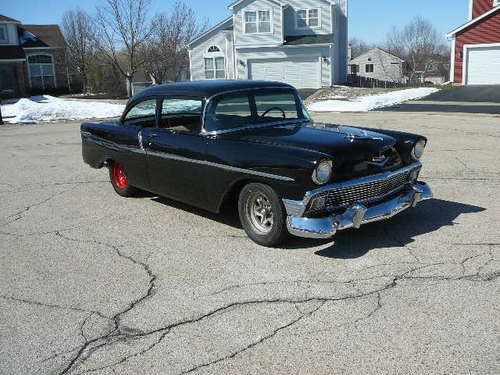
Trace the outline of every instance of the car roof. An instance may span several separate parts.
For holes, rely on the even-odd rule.
[[[174,95],[195,97],[204,98],[208,98],[214,95],[230,91],[247,90],[265,88],[286,88],[296,90],[293,86],[281,82],[265,81],[239,80],[206,80],[202,81],[190,81],[152,86],[138,93],[133,99],[133,101],[142,98],[151,96]]]

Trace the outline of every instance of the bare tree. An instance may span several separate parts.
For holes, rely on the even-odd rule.
[[[105,5],[97,9],[96,22],[96,36],[95,40],[99,50],[102,54],[120,73],[125,78],[127,85],[127,94],[130,98],[132,94],[132,84],[134,76],[139,68],[144,62],[143,56],[139,53],[140,49],[151,36],[154,28],[153,23],[149,18],[149,11],[151,0],[104,0]]]
[[[169,81],[179,81],[182,77],[182,72],[187,71],[189,64],[189,58],[187,46],[194,36],[206,29],[207,22],[200,24],[193,10],[183,2],[177,1],[174,5],[172,12],[168,15],[163,13],[156,16],[154,20],[155,32],[144,44],[141,49],[141,53],[144,57],[144,69],[152,78],[155,83],[165,83]]]
[[[62,25],[65,38],[68,44],[68,54],[73,67],[81,75],[83,82],[83,92],[86,93],[89,91],[89,80],[88,76],[89,66],[94,52],[93,33],[94,28],[91,16],[81,9],[67,11],[63,16]]]
[[[410,80],[413,80],[417,72],[421,72],[425,75],[435,63],[436,57],[445,53],[446,47],[443,40],[441,41],[435,28],[430,22],[421,17],[416,17],[407,25],[401,29],[394,27],[387,37],[386,47],[389,52],[401,57],[406,60],[406,64],[408,68],[410,76]]]
[[[358,57],[372,49],[375,48],[375,45],[367,43],[363,41],[356,38],[351,38],[349,42],[349,46],[351,47],[351,57],[354,58]]]

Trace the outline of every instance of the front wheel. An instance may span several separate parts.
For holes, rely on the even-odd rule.
[[[238,206],[240,220],[243,227],[248,236],[255,242],[260,245],[270,247],[276,247],[285,241],[288,236],[286,225],[285,211],[282,203],[275,191],[270,187],[266,185],[258,183],[253,183],[244,187],[241,192],[239,197]]]
[[[137,195],[138,191],[137,189],[129,185],[128,177],[122,165],[117,162],[115,162],[109,166],[110,180],[113,187],[117,194],[124,197],[131,197]]]

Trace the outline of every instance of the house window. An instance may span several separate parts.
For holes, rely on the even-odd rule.
[[[260,10],[261,11],[247,11],[244,13],[245,29],[245,34],[262,33],[271,33],[271,12],[268,10],[264,11]]]
[[[32,55],[28,57],[28,62],[30,77],[31,87],[35,89],[40,89],[44,90],[56,88],[55,72],[52,55],[39,54],[41,55]]]
[[[225,61],[224,57],[205,57],[205,79],[225,79]]]
[[[354,74],[358,74],[359,72],[359,65],[353,64],[351,64],[350,67],[351,72],[349,73]]]
[[[366,73],[373,73],[374,71],[374,64],[366,64]]]
[[[0,43],[5,44],[3,43],[8,43],[7,28],[5,25],[0,25]]]
[[[296,16],[296,25],[298,29],[311,28],[316,28],[320,26],[320,20],[319,16],[320,12],[319,9],[302,9],[297,11]]]
[[[213,45],[208,48],[207,52],[204,57],[205,75],[205,79],[222,79],[226,78],[225,69],[225,59],[224,54],[220,48],[215,45]]]

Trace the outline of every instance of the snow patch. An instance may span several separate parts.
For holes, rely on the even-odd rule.
[[[2,112],[5,122],[12,123],[22,123],[26,124],[31,123],[71,120],[100,119],[120,117],[126,105],[84,100],[70,100],[57,98],[47,95],[42,96],[34,96],[29,99],[23,98],[13,104],[2,105]]]
[[[425,97],[440,90],[434,88],[414,88],[375,95],[359,97],[351,101],[333,100],[329,100],[313,103],[308,106],[308,110],[315,112],[365,112],[379,108],[391,106],[402,103],[409,100],[418,99]]]

